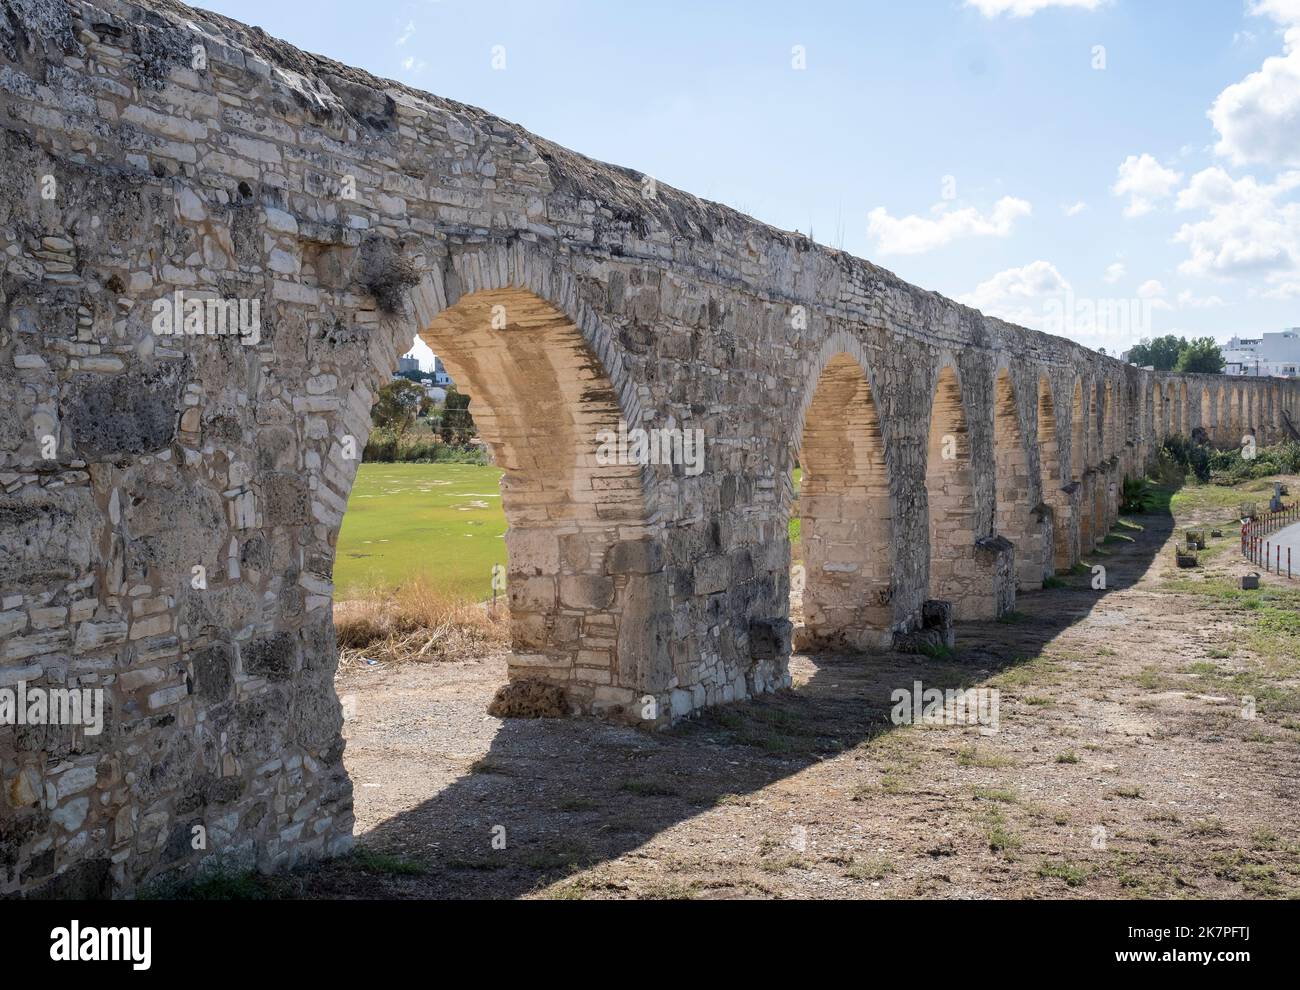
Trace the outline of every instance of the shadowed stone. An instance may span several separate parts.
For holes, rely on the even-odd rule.
[[[148,453],[168,446],[174,438],[179,418],[179,397],[183,382],[178,367],[169,365],[150,372],[130,372],[116,376],[80,375],[72,379],[67,393],[69,397],[65,414],[78,452],[88,458]]]

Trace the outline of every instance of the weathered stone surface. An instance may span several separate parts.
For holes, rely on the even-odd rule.
[[[231,696],[234,680],[234,648],[228,643],[214,643],[194,653],[192,660],[196,692],[198,696],[208,702],[218,703],[228,700]]]
[[[314,57],[222,17],[160,0],[0,2],[0,154],[12,176],[0,199],[0,679],[104,685],[108,730],[98,738],[45,726],[0,731],[0,894],[129,894],[167,871],[192,869],[202,857],[181,840],[196,823],[207,826],[214,854],[267,869],[349,848],[353,818],[333,676],[337,655],[329,616],[331,560],[357,463],[343,455],[347,438],[365,440],[372,398],[419,333],[473,398],[475,419],[502,469],[514,655],[494,712],[520,718],[585,713],[650,725],[787,686],[792,582],[804,608],[803,638],[848,649],[952,646],[951,614],[992,616],[1106,536],[1123,476],[1140,473],[1161,435],[1198,431],[1220,445],[1282,437],[1285,412],[1300,420],[1296,383],[1145,373],[1071,343],[985,317],[873,266],[631,172],[583,158],[486,113]],[[204,304],[195,332],[156,333],[155,316],[183,294]],[[660,458],[602,458],[600,440],[652,429]],[[805,569],[790,573],[789,516],[801,516]],[[798,504],[790,480],[796,456],[810,469]],[[206,68],[192,67],[193,45],[205,46]]]
[[[569,714],[570,709],[563,689],[553,683],[525,678],[514,680],[500,688],[487,710],[489,714],[502,718],[539,718],[562,717]]]
[[[272,681],[286,681],[293,677],[297,664],[297,641],[293,634],[285,631],[273,635],[259,638],[241,647],[240,654],[243,670],[250,675],[262,676]]]
[[[171,365],[149,371],[128,372],[113,377],[91,374],[74,376],[68,386],[65,416],[70,426],[75,447],[80,455],[89,459],[106,456],[140,454],[159,450],[170,444],[175,434],[179,419],[178,400],[183,381],[177,368]]]
[[[751,654],[755,659],[770,660],[788,657],[791,649],[792,626],[788,619],[751,621],[749,633]]]
[[[50,491],[32,486],[11,495],[0,495],[0,590],[21,591],[37,588],[43,584],[79,578],[91,564],[92,540],[97,528],[93,502],[86,489]]]

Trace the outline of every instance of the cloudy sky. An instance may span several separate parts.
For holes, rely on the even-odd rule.
[[[857,2],[488,0],[206,0],[206,5],[305,48],[491,111],[587,155],[640,169],[656,178],[879,263],[907,279],[995,314],[1117,353],[1143,335],[1171,332],[1227,338],[1300,325],[1300,0],[861,0]]]

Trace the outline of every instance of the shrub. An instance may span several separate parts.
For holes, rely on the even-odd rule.
[[[1215,484],[1231,486],[1246,481],[1270,477],[1281,474],[1300,474],[1300,443],[1288,441],[1271,447],[1258,448],[1254,457],[1247,460],[1238,448],[1213,452],[1209,463],[1211,479]]]
[[[431,433],[417,433],[400,436],[390,429],[374,429],[371,434],[363,453],[363,462],[402,463],[457,463],[482,465],[489,463],[486,448],[476,445],[452,445],[443,442]]]
[[[1124,477],[1122,484],[1120,512],[1126,514],[1142,514],[1150,511],[1152,500],[1152,493],[1149,485],[1145,479]]]
[[[1204,483],[1210,479],[1210,463],[1212,452],[1210,447],[1181,435],[1169,435],[1163,439],[1158,456],[1162,462],[1166,457],[1181,468],[1183,477],[1190,473],[1195,477],[1198,482]]]

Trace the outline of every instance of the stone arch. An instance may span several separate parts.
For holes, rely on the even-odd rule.
[[[894,534],[890,478],[880,417],[867,369],[851,354],[841,351],[826,361],[810,386],[812,394],[803,419],[801,438],[795,442],[803,472],[799,502],[805,578],[803,596],[804,627],[800,639],[801,648],[873,650],[892,645]]]
[[[1214,414],[1212,393],[1209,384],[1201,383],[1200,388],[1200,397],[1199,408],[1200,426],[1207,440],[1212,440],[1214,436]]]
[[[1103,440],[1102,459],[1108,461],[1118,454],[1117,436],[1116,393],[1113,383],[1107,379],[1104,384],[1102,415],[1102,436]]]
[[[1130,380],[1129,387],[1130,398],[1129,415],[1129,433],[1131,438],[1145,449],[1150,445],[1151,432],[1150,411],[1152,403],[1151,386],[1146,376],[1140,376]]]
[[[1086,467],[1085,411],[1084,407],[1082,379],[1076,379],[1073,392],[1071,414],[1071,452],[1070,456],[1071,478],[1074,482],[1080,482]]]
[[[1094,476],[1092,490],[1093,507],[1092,516],[1092,534],[1094,545],[1101,542],[1105,537],[1110,528],[1109,489],[1109,476],[1104,470],[1098,470]]]
[[[1039,377],[1038,392],[1037,437],[1038,444],[1041,485],[1044,500],[1053,510],[1052,568],[1061,572],[1072,566],[1072,552],[1069,527],[1070,517],[1069,499],[1064,487],[1066,482],[1063,474],[1060,445],[1057,436],[1057,423],[1051,383],[1047,375],[1043,374]]]
[[[436,288],[425,283],[416,293],[422,340],[442,359],[450,374],[471,397],[471,412],[503,475],[500,494],[508,525],[506,544],[512,651],[507,670],[511,682],[542,682],[562,689],[569,710],[639,717],[634,702],[642,693],[665,693],[668,633],[658,616],[667,597],[660,527],[653,513],[653,470],[644,463],[704,456],[694,436],[668,438],[668,450],[637,446],[639,423],[620,363],[602,361],[598,353],[603,331],[593,319],[570,316],[532,290],[486,282],[435,313]],[[509,689],[498,696],[501,714],[512,714]]]
[[[1230,418],[1228,403],[1229,390],[1225,386],[1220,385],[1217,392],[1215,430],[1215,441],[1220,444],[1226,444],[1231,442]]]
[[[1159,444],[1164,439],[1167,432],[1165,428],[1165,390],[1161,387],[1160,382],[1153,382],[1151,388],[1151,426],[1154,443]]]
[[[1083,385],[1079,397],[1082,428],[1079,432],[1081,441],[1080,452],[1080,463],[1076,480],[1080,480],[1079,499],[1079,533],[1081,552],[1092,548],[1095,533],[1096,517],[1096,501],[1094,491],[1097,481],[1096,466],[1099,429],[1097,415],[1097,385],[1093,380]]]
[[[1118,500],[1115,480],[1119,470],[1118,417],[1116,408],[1118,391],[1112,381],[1108,379],[1103,383],[1103,410],[1104,472],[1098,486],[1101,495],[1102,513],[1099,518],[1103,520],[1104,525],[1107,529],[1118,515]]]
[[[1085,441],[1087,449],[1086,467],[1095,468],[1102,459],[1102,425],[1098,383],[1094,380],[1085,387],[1086,415],[1086,432]]]
[[[984,617],[972,603],[980,594],[974,561],[976,536],[975,492],[971,461],[971,443],[960,378],[952,364],[945,363],[938,374],[933,393],[927,450],[926,483],[930,548],[929,567],[929,598],[951,602],[955,619]]]
[[[1190,432],[1190,412],[1188,396],[1188,387],[1186,381],[1181,381],[1178,386],[1177,395],[1177,409],[1176,414],[1178,426],[1178,433],[1185,436]]]
[[[1039,590],[1045,575],[1045,557],[1042,518],[1033,495],[1030,461],[1013,381],[1009,369],[1003,367],[996,376],[994,394],[995,521],[995,531],[1014,545],[1018,587],[1025,590]]]

